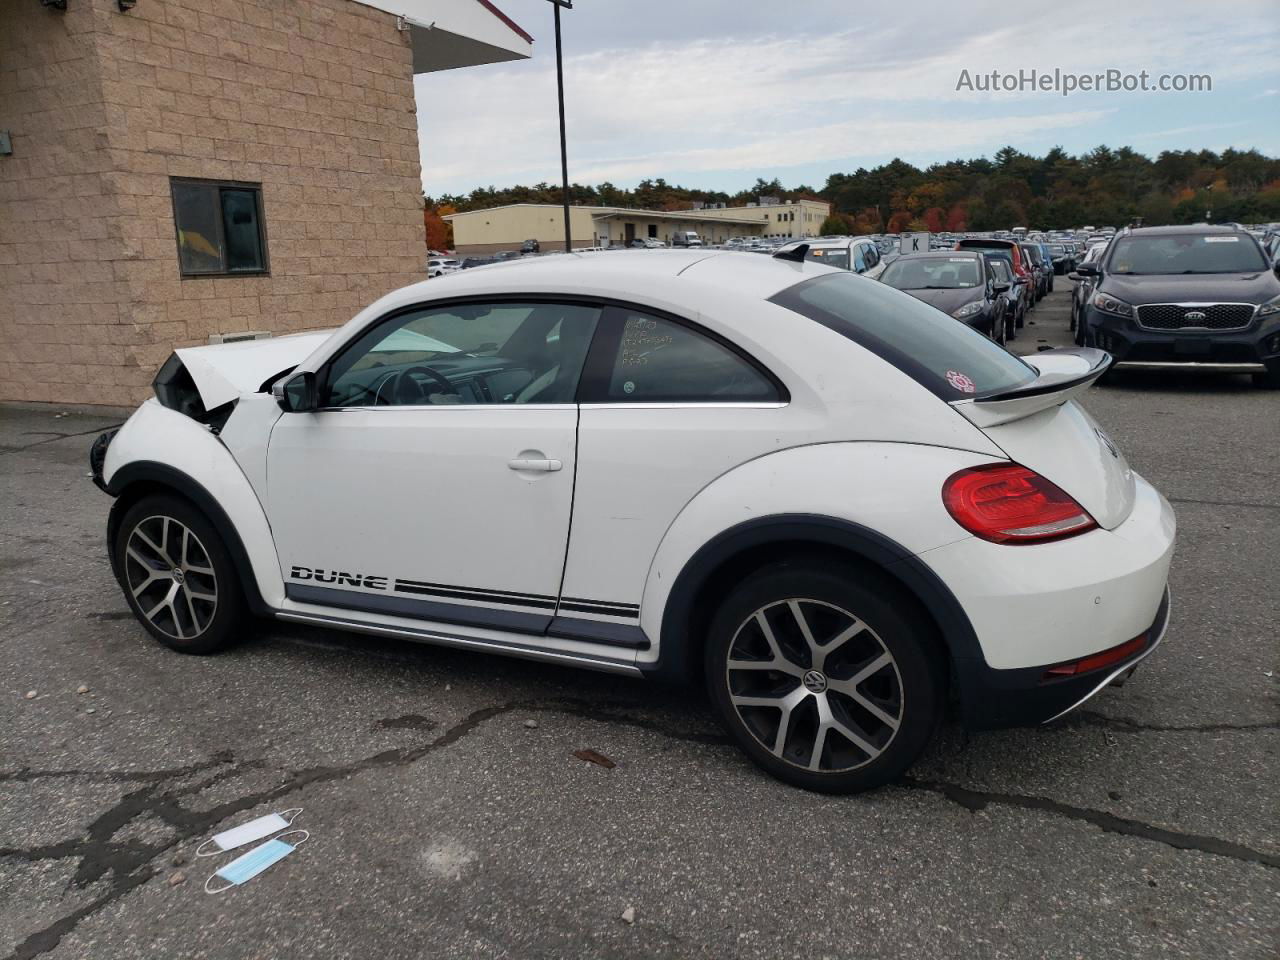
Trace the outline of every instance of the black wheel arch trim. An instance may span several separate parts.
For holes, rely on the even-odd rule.
[[[134,461],[116,470],[105,487],[107,493],[116,498],[108,519],[107,548],[113,571],[119,571],[115,550],[115,541],[124,512],[133,504],[134,498],[125,496],[131,488],[141,484],[150,489],[166,488],[188,500],[200,510],[219,535],[231,556],[247,604],[255,615],[271,615],[274,611],[263,599],[244,545],[234,525],[214,496],[191,476],[169,465],[154,461]]]
[[[684,566],[677,577],[663,613],[658,662],[640,666],[656,679],[683,683],[693,675],[701,644],[689,636],[685,626],[691,621],[697,596],[712,574],[725,563],[744,551],[774,543],[802,543],[839,549],[878,566],[901,583],[918,599],[938,628],[953,666],[952,675],[960,680],[962,704],[966,699],[963,681],[973,671],[961,668],[962,663],[987,667],[977,636],[969,619],[955,595],[923,560],[890,538],[863,525],[822,515],[789,514],[755,518],[725,530],[703,545]]]

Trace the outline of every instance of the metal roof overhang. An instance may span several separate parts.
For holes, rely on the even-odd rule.
[[[484,64],[526,59],[532,55],[532,38],[489,0],[355,0],[402,18],[410,34],[413,52],[413,68],[415,75]]]

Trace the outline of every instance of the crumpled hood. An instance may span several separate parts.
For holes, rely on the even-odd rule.
[[[239,398],[242,394],[255,392],[268,377],[299,364],[333,335],[331,330],[264,339],[177,349],[175,353],[192,378],[207,411]]]

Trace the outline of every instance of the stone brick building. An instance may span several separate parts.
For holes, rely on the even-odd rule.
[[[339,325],[378,295],[425,275],[414,73],[529,56],[530,38],[484,0],[0,0],[0,130],[10,134],[11,153],[0,138],[0,400],[129,406],[145,396],[154,371],[175,346],[205,343],[214,335],[260,330],[282,333]]]

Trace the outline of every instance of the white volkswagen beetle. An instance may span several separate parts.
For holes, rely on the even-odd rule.
[[[113,567],[128,602],[151,635],[179,652],[212,653],[243,635],[251,614],[635,675],[705,682],[719,716],[754,761],[786,782],[829,792],[866,789],[897,778],[922,751],[949,700],[972,727],[1044,721],[1073,708],[1148,655],[1161,639],[1168,617],[1167,577],[1176,527],[1168,502],[1137,474],[1075,399],[1111,362],[1104,352],[1082,349],[1018,359],[963,324],[892,288],[792,253],[776,256],[686,251],[570,255],[513,263],[398,289],[334,332],[177,351],[156,377],[155,393],[114,436],[100,438],[91,457],[99,484],[115,498],[107,533]]]

